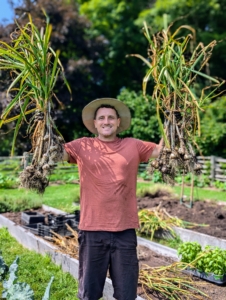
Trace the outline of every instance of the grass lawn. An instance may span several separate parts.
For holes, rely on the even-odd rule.
[[[33,251],[29,251],[19,244],[8,232],[6,228],[0,228],[0,250],[2,253],[3,258],[5,262],[8,266],[15,260],[16,256],[19,256],[18,271],[18,282],[25,282],[29,284],[35,295],[35,299],[42,299],[43,296],[48,283],[50,280],[51,276],[55,276],[51,287],[50,300],[59,300],[61,299],[66,300],[77,299],[77,281],[68,273],[63,272],[60,266],[55,265],[47,255],[43,256]],[[2,284],[0,281],[0,294],[2,294]]]
[[[203,200],[222,201],[226,201],[226,191],[223,191],[215,189],[203,189],[205,188],[194,187],[194,200]],[[179,198],[181,193],[181,186],[176,186],[172,187],[167,185],[162,184],[158,184],[156,185],[150,182],[138,182],[137,187],[138,189],[150,187],[153,188],[156,186],[165,188],[170,190],[174,193],[176,198]],[[185,187],[184,190],[184,195],[186,196],[185,200],[189,201],[190,197],[191,189],[190,187]]]
[[[76,206],[75,202],[78,202],[79,198],[79,191],[80,187],[76,184],[66,184],[64,185],[48,186],[44,194],[39,196],[37,193],[23,189],[0,189],[0,201],[14,203],[15,206],[18,206],[18,204],[22,207],[29,203],[30,203],[30,207],[36,207],[42,205],[40,204],[45,204],[49,206],[57,208],[65,211],[70,212],[74,210]]]

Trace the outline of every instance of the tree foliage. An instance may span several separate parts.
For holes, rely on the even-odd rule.
[[[23,1],[23,6],[15,8],[17,22],[24,25],[28,20],[27,12],[31,12],[32,17],[35,25],[40,28],[45,25],[45,17],[43,13],[43,8],[49,17],[53,28],[51,45],[54,50],[60,50],[60,58],[64,68],[66,76],[72,90],[72,102],[70,95],[62,83],[62,78],[60,78],[56,86],[56,94],[62,105],[59,104],[55,106],[55,118],[57,118],[57,124],[66,140],[70,140],[84,133],[81,117],[81,109],[91,100],[97,98],[102,90],[99,83],[104,78],[104,74],[100,68],[99,59],[104,47],[103,38],[99,36],[89,38],[85,32],[90,25],[90,23],[84,16],[80,16],[78,12],[78,7],[76,3],[67,3],[63,0],[53,0],[50,2],[46,0],[32,1]],[[9,34],[16,29],[16,24],[10,24],[5,27],[1,27],[0,39],[10,43]],[[4,96],[11,79],[9,74],[2,74],[1,78],[3,83],[1,88]],[[21,137],[18,141],[17,152],[26,151],[30,148],[26,140]],[[1,101],[1,110],[3,110],[8,103],[8,100],[5,96]],[[20,133],[25,138],[26,134],[22,126]],[[10,129],[5,127],[6,132]],[[3,140],[5,137],[1,137]]]
[[[185,24],[193,27],[196,31],[196,41],[206,44],[210,43],[212,40],[216,40],[218,44],[215,49],[210,62],[210,68],[206,71],[211,73],[211,75],[225,78],[225,74],[224,70],[226,66],[226,55],[224,50],[226,46],[226,33],[224,29],[226,25],[225,11],[226,9],[226,0],[183,0],[179,1],[175,0],[165,0],[167,1],[156,0],[155,6],[140,13],[139,23],[140,27],[144,20],[150,25],[154,33],[162,29],[163,27],[163,15],[166,14],[168,24],[173,23],[173,31],[181,25]]]
[[[144,97],[141,92],[130,91],[127,89],[122,89],[118,97],[118,99],[125,103],[130,109],[132,118],[131,126],[128,130],[121,134],[121,136],[131,136],[148,141],[152,141],[158,143],[160,139],[160,132],[157,118],[156,114],[156,110],[154,101],[151,101],[151,97],[148,97],[150,101],[148,101]]]
[[[63,64],[67,79],[72,89],[73,101],[70,100],[70,96],[60,79],[57,85],[57,96],[64,106],[56,105],[55,110],[57,125],[67,141],[80,136],[89,135],[81,121],[81,110],[86,104],[94,99],[102,97],[118,97],[128,104],[134,118],[131,129],[125,134],[146,140],[153,140],[157,142],[159,138],[158,127],[155,123],[155,114],[154,107],[148,107],[141,94],[142,80],[147,70],[141,61],[127,55],[138,53],[146,58],[148,44],[142,32],[143,23],[145,20],[155,35],[164,25],[163,15],[166,14],[168,26],[173,21],[172,32],[182,24],[191,25],[196,31],[196,43],[202,42],[206,45],[213,40],[218,41],[206,70],[207,75],[225,78],[226,56],[225,52],[226,34],[225,30],[226,20],[225,16],[226,0],[168,0],[132,1],[118,0],[20,0],[21,6],[15,7],[15,16],[19,23],[27,22],[26,12],[30,12],[35,24],[40,27],[46,22],[42,11],[43,7],[50,18],[50,22],[53,26],[51,45],[53,49],[60,50],[60,58]],[[224,108],[225,102],[222,97],[212,103],[201,116],[202,132],[199,144],[204,155],[213,151],[218,155],[225,156],[222,145],[223,134],[226,117],[222,111],[218,113],[218,107]],[[0,98],[0,112],[8,103],[5,93],[11,79],[9,73],[1,73]],[[13,129],[13,125],[5,127],[0,134],[1,154],[7,154],[9,134],[5,133]],[[15,30],[16,25],[12,23],[7,25],[0,25],[0,39],[8,42],[10,33]],[[18,155],[30,148],[27,142],[25,132],[21,129],[17,145]],[[221,128],[215,136],[211,133],[217,130],[216,126],[208,127],[210,123],[205,126],[205,122],[209,122],[208,117],[212,106],[216,108],[211,112]],[[153,86],[150,82],[147,94],[151,95]],[[202,82],[200,86],[207,84]]]
[[[104,37],[106,45],[105,51],[102,58],[101,65],[103,67],[105,75],[105,83],[108,88],[108,92],[111,96],[115,97],[119,92],[122,87],[130,88],[136,91],[140,90],[141,86],[142,74],[140,71],[140,63],[127,55],[134,53],[141,53],[146,56],[147,43],[142,34],[142,27],[136,25],[136,21],[141,10],[147,6],[147,1],[143,0],[138,1],[136,0],[127,1],[111,0],[87,0],[89,1],[79,0],[80,4],[80,13],[88,17],[92,24],[88,30],[91,36],[101,35]]]
[[[202,114],[201,123],[201,137],[197,138],[197,142],[200,148],[202,154],[206,156],[213,155],[222,157],[226,157],[225,141],[226,139],[226,96],[222,96],[212,103],[210,103]]]

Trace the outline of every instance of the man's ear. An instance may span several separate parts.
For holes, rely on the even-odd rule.
[[[93,123],[94,121],[94,126],[96,129],[96,120],[94,118]]]
[[[120,125],[121,119],[120,118],[116,119],[118,120],[118,128]]]

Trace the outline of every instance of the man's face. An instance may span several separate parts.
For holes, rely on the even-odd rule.
[[[118,127],[120,123],[120,119],[118,118],[115,110],[111,108],[99,108],[96,114],[96,118],[94,121],[94,125],[97,130],[98,134],[98,137],[103,140],[114,140],[116,136],[116,132]]]

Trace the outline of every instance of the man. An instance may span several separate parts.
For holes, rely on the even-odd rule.
[[[136,186],[138,166],[142,162],[146,162],[152,157],[157,157],[161,148],[162,140],[159,145],[132,138],[120,138],[116,135],[129,127],[131,119],[130,112],[127,106],[118,100],[110,98],[102,98],[90,102],[83,110],[82,115],[83,123],[96,137],[90,138],[84,137],[65,144],[64,160],[78,164],[80,179],[80,197],[79,250],[79,287],[78,298],[84,300],[96,300],[101,299],[107,271],[109,270],[114,290],[114,297],[118,300],[136,300],[136,294],[138,278],[138,262],[136,249],[137,243],[135,229],[139,226],[136,197]]]

